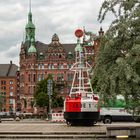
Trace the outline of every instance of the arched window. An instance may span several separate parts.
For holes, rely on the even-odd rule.
[[[38,74],[38,81],[41,81],[41,74]]]
[[[63,76],[64,75],[59,73],[57,76],[57,81],[63,81],[64,80]]]
[[[61,69],[63,69],[63,64],[61,64]]]
[[[61,66],[58,62],[58,69],[61,69]]]

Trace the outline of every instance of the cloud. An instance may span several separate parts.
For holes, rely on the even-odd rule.
[[[86,30],[91,31],[95,33],[98,33],[99,28],[102,26],[104,30],[106,30],[111,21],[112,17],[110,14],[104,23],[100,24],[97,20],[98,15],[101,4],[104,0],[82,0],[78,1],[74,0],[38,0],[34,1],[32,0],[32,7],[33,21],[36,27],[36,39],[45,43],[50,43],[53,34],[56,33],[58,34],[61,43],[72,43],[76,41],[74,34],[75,29],[79,28],[83,28],[84,25],[86,29]],[[1,1],[0,4],[0,47],[1,51],[0,53],[0,57],[3,62],[5,62],[9,63],[9,59],[12,59],[18,64],[20,44],[21,43],[23,39],[23,35],[25,32],[25,26],[27,22],[29,9],[29,0],[25,0],[21,1],[17,0],[7,0],[5,1]]]
[[[20,50],[20,44],[15,45],[17,46],[13,46],[8,49],[5,53],[5,56],[9,57],[14,58],[18,55],[16,54],[19,54]]]
[[[12,62],[18,65],[19,63],[19,58],[20,48],[20,44],[15,45],[17,46],[11,46],[8,50],[4,51],[1,51],[0,53],[1,63],[10,63],[10,61],[14,61]]]

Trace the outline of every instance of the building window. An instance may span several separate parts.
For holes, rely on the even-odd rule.
[[[61,54],[60,53],[59,58],[61,58]]]
[[[13,84],[13,80],[10,80],[10,84]]]
[[[10,89],[11,91],[13,88],[13,86],[9,87]]]
[[[5,96],[6,94],[6,92],[1,92],[1,94]]]
[[[52,64],[48,64],[48,69],[54,69],[54,65]]]
[[[33,79],[35,83],[36,80],[36,74],[34,74],[34,78]]]
[[[63,64],[61,64],[61,69],[63,69]]]
[[[42,74],[41,80],[44,80],[44,74]]]
[[[44,74],[38,74],[38,81],[44,80]]]
[[[41,74],[38,74],[38,81],[41,81]]]
[[[42,69],[44,69],[44,64],[42,64]]]
[[[63,64],[58,64],[58,69],[63,69]]]
[[[52,68],[51,64],[48,64],[48,69],[51,69]]]
[[[10,99],[9,102],[11,104],[13,104],[13,99]]]
[[[6,90],[6,86],[2,86],[1,88],[2,90]]]
[[[13,96],[13,92],[10,92],[10,96]]]
[[[41,67],[41,64],[38,64],[38,68],[40,71]]]
[[[58,74],[57,77],[57,81],[64,81],[63,74]]]
[[[4,81],[1,81],[1,85],[6,85],[6,81],[2,80]]]
[[[41,70],[39,69],[44,69],[44,64],[42,63],[43,64],[38,64],[38,69]]]
[[[61,65],[59,63],[58,65],[58,69],[61,69]]]

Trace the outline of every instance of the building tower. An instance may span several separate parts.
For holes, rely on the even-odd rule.
[[[21,111],[24,112],[34,112],[33,105],[33,97],[35,89],[36,83],[36,70],[35,68],[37,56],[37,52],[35,38],[35,26],[32,21],[31,3],[31,0],[30,0],[29,9],[28,17],[28,21],[25,27],[26,34],[25,35],[25,41],[23,41],[21,45],[20,58],[20,93],[21,107]]]
[[[29,9],[28,18],[28,23],[27,23],[25,28],[26,32],[25,42],[26,41],[28,41],[31,45],[31,41],[32,39],[35,40],[35,26],[32,21],[32,17],[31,6],[31,0],[30,1]]]

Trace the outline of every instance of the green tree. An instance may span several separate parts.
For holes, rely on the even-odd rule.
[[[2,103],[3,98],[1,94],[0,95],[0,110],[2,109],[3,101]]]
[[[140,114],[140,23],[140,0],[105,0],[102,5],[99,14],[99,21],[102,22],[106,16],[107,13],[112,12],[115,18],[105,35],[99,39],[101,43],[98,51],[98,55],[96,59],[96,65],[94,71],[93,82],[96,90],[100,96],[101,100],[106,103],[110,99],[115,101],[116,96],[120,94],[124,96],[127,110],[133,110],[135,114],[136,112]]]
[[[38,82],[35,94],[34,95],[35,101],[37,106],[41,107],[45,107],[43,108],[47,107],[48,110],[49,104],[49,97],[47,92],[48,92],[47,86],[48,84],[48,79],[52,79],[52,75],[48,75],[47,79],[42,80],[39,82]],[[60,107],[64,106],[62,105],[63,103],[63,99],[60,99],[63,97],[56,96],[59,94],[56,92],[56,88],[54,80],[53,82],[53,86],[51,98],[52,100],[52,107]]]
[[[43,107],[45,109],[46,106],[48,111],[49,102],[49,98],[47,92],[47,79],[45,79],[40,81],[39,81],[37,85],[36,91],[34,95],[35,102],[36,106]]]
[[[48,100],[48,95],[46,93],[42,92],[40,92],[37,96],[36,100],[36,104],[40,107],[44,107],[48,106],[49,98]]]

